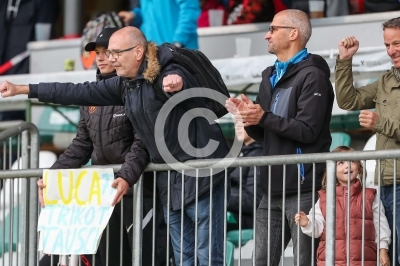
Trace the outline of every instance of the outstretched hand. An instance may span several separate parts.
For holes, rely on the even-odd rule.
[[[359,42],[354,36],[350,36],[343,39],[338,43],[339,57],[341,59],[350,59],[357,51],[359,47]]]
[[[113,182],[111,186],[117,189],[117,192],[112,203],[112,206],[114,206],[121,201],[122,197],[126,194],[129,188],[129,183],[124,179],[120,177],[117,177]]]
[[[296,214],[294,220],[295,218],[296,225],[300,223],[300,226],[305,227],[308,225],[309,221],[308,217],[307,216],[304,212],[300,211],[302,212]]]
[[[29,92],[29,86],[27,85],[18,85],[11,83],[7,81],[3,81],[0,85],[0,92],[2,97],[4,98],[21,94],[28,94]]]

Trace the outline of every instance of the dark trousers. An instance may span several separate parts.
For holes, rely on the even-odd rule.
[[[116,205],[109,221],[108,228],[108,242],[107,239],[107,228],[103,232],[99,246],[99,250],[103,266],[105,266],[108,259],[108,266],[115,265],[132,265],[132,248],[133,236],[133,198],[130,196],[124,196],[122,207],[123,211],[122,240],[120,240],[121,230],[121,203]],[[146,225],[143,229],[142,244],[142,265],[152,265],[152,257],[153,221],[154,215],[156,220],[155,255],[154,253],[155,265],[166,265],[166,255],[167,229],[163,215],[163,208],[158,198],[156,200],[156,205],[155,212],[153,212],[153,197],[143,197],[143,225]],[[120,259],[122,259],[122,264],[120,264]]]
[[[89,265],[92,266],[103,266],[100,259],[99,252],[95,253],[97,254],[91,255],[93,254],[87,255],[81,255],[81,260],[80,265],[85,266]],[[39,262],[39,266],[57,266],[59,262],[59,255],[53,255],[53,262],[51,265],[51,256],[45,255]],[[94,264],[93,262],[94,260]]]
[[[300,193],[300,210],[298,208],[298,203],[297,194],[286,196],[285,201],[285,209],[283,209],[283,202],[281,197],[271,197],[270,201],[270,217],[268,217],[268,196],[264,194],[256,213],[255,249],[255,258],[257,266],[265,265],[278,266],[282,255],[282,240],[285,248],[292,238],[293,243],[294,265],[305,266],[310,266],[316,257],[312,257],[312,248],[316,251],[319,243],[319,239],[315,239],[314,245],[316,246],[312,247],[312,239],[308,236],[300,231],[294,220],[295,214],[301,211],[308,212],[316,204],[312,200],[312,192]],[[268,219],[270,219],[270,243],[268,243]],[[298,245],[300,250],[299,257],[300,261],[297,261]],[[270,257],[268,262],[268,248],[270,252]],[[284,225],[284,233],[282,230],[282,225]],[[319,197],[315,195],[315,201]],[[297,237],[299,234],[299,243]]]
[[[389,247],[389,253],[391,264],[393,266],[400,266],[400,240],[399,242],[400,236],[400,200],[399,202],[400,194],[400,186],[398,183],[396,186],[396,212],[394,212],[394,196],[393,185],[385,186],[380,186],[380,193],[381,191],[380,197],[385,210],[385,215],[388,221],[390,229],[392,233],[392,242]],[[394,247],[393,242],[396,241],[396,249],[394,257],[395,259],[393,262],[393,257]],[[396,219],[396,224],[393,224],[393,219],[394,215]]]

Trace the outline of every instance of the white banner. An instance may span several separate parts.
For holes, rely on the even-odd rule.
[[[241,58],[233,58],[214,60],[212,62],[215,67],[220,71],[223,79],[227,86],[243,85],[251,83],[260,83],[262,71],[276,62],[276,56],[271,54],[272,55],[266,55]],[[353,72],[355,72],[355,79],[359,79],[357,77],[360,72],[364,73],[375,72],[383,72],[388,70],[391,68],[392,64],[390,57],[388,56],[384,47],[378,46],[380,47],[374,47],[360,48],[353,58]],[[331,76],[333,76],[336,62],[336,58],[338,54],[338,50],[331,49],[333,50],[328,50],[312,52],[310,53],[321,55],[326,60],[331,71]]]
[[[77,254],[95,254],[97,249],[101,234],[106,226],[114,208],[111,204],[117,191],[111,185],[114,179],[113,169],[109,168],[88,168],[81,169],[43,170],[43,182],[46,186],[43,192],[44,196],[45,207],[40,214],[38,224],[38,230],[40,233],[38,249],[47,254],[58,254],[62,255]]]

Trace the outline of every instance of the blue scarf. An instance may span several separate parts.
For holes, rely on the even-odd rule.
[[[292,64],[296,64],[302,61],[308,57],[308,53],[306,48],[305,48],[300,51],[293,57],[287,61],[285,62],[279,62],[277,59],[274,65],[275,69],[270,79],[273,89],[277,83],[285,73],[289,64],[292,63]]]

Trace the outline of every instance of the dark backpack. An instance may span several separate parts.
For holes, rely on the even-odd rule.
[[[230,97],[228,90],[219,72],[212,64],[208,58],[200,51],[184,48],[180,48],[168,43],[160,45],[169,48],[172,52],[173,57],[169,63],[180,65],[192,75],[199,85],[201,87],[209,88],[223,94],[228,98]],[[222,105],[218,102],[209,98],[205,98],[206,107],[215,113],[218,118],[219,118],[227,114],[228,112],[224,105]],[[155,93],[158,99],[166,102],[168,99],[160,85],[162,82],[158,80],[159,76],[153,84],[155,84]],[[189,110],[195,107],[189,101],[185,101],[180,104],[186,109]]]
[[[100,33],[104,28],[109,27],[122,28],[124,25],[123,20],[114,12],[110,12],[101,14],[94,19],[90,20],[85,26],[83,30],[82,36],[81,49],[81,60],[84,68],[87,69],[96,68],[95,59],[95,52],[86,52],[84,49],[87,43],[95,41]]]

